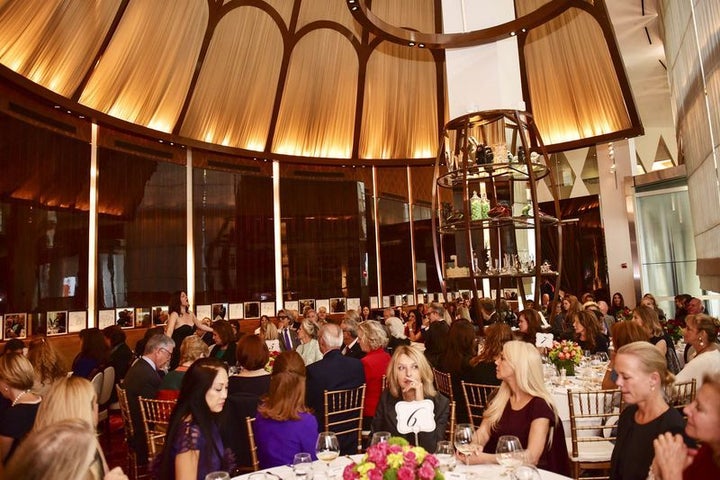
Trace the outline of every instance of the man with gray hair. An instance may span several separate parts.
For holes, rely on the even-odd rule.
[[[365,352],[363,352],[358,341],[358,321],[355,319],[360,317],[356,315],[348,315],[347,312],[342,322],[341,327],[343,334],[343,347],[341,351],[343,355],[359,359],[361,359],[365,356]]]
[[[356,388],[365,383],[364,367],[361,361],[356,358],[342,355],[340,350],[343,345],[343,332],[337,324],[327,323],[321,327],[318,342],[323,359],[307,366],[306,395],[306,404],[313,409],[320,429],[324,431],[324,391],[339,390]],[[357,437],[353,434],[340,436],[341,455],[357,453],[356,441]]]
[[[433,302],[428,309],[428,318],[430,322],[428,330],[425,333],[425,355],[428,361],[433,367],[437,367],[441,357],[445,354],[449,332],[449,325],[444,320],[445,310],[441,303]]]
[[[155,398],[161,383],[161,377],[158,371],[163,369],[169,364],[175,345],[173,339],[165,335],[161,331],[147,339],[143,355],[135,361],[126,374],[124,381],[129,406],[130,414],[135,433],[131,447],[136,451],[139,465],[147,463],[147,444],[145,438],[145,431],[139,405],[139,397],[150,398]]]

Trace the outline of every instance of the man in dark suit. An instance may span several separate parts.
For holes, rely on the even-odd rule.
[[[161,378],[158,371],[164,368],[170,361],[175,344],[171,338],[163,334],[158,334],[150,337],[145,346],[143,356],[137,359],[129,369],[124,380],[124,386],[127,394],[131,418],[135,433],[132,446],[136,452],[139,464],[145,464],[148,460],[147,444],[145,438],[145,431],[139,404],[139,397],[150,398],[155,398],[161,383]]]
[[[293,326],[297,319],[297,312],[292,310],[282,310],[278,313],[279,327],[279,338],[281,351],[294,351],[300,343],[297,333]]]
[[[340,350],[343,345],[343,333],[339,325],[328,323],[321,327],[319,337],[319,344],[320,350],[323,354],[323,359],[307,366],[307,390],[306,395],[307,405],[313,409],[318,422],[320,430],[324,430],[324,391],[356,388],[365,383],[365,376],[362,362],[358,359],[342,355]],[[339,441],[342,454],[350,454],[357,453],[356,441],[357,437],[352,434],[340,436]]]
[[[343,334],[343,346],[341,351],[343,355],[359,359],[361,359],[365,356],[365,352],[363,352],[358,341],[358,332],[357,334],[358,323],[353,317],[347,317],[342,320],[341,327]]]
[[[437,367],[441,357],[445,354],[449,329],[449,324],[444,320],[445,312],[444,307],[438,303],[432,303],[428,311],[428,317],[430,322],[428,330],[425,333],[425,355],[428,361],[433,367]]]

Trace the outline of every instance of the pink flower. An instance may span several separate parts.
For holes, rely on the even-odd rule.
[[[382,480],[383,478],[383,469],[379,468],[374,468],[368,472],[368,478],[371,480]],[[407,480],[412,480],[412,478],[411,478]]]
[[[436,468],[439,466],[439,462],[437,458],[433,455],[426,455],[424,463],[423,461],[423,466],[427,464],[429,464],[432,469]]]
[[[398,470],[397,475],[398,480],[414,480],[414,473],[413,469],[406,466],[403,466]]]
[[[432,480],[435,475],[435,469],[426,462],[425,461],[418,471],[419,478],[422,480]]]
[[[359,475],[355,470],[355,465],[356,464],[352,463],[348,465],[347,465],[343,471],[343,480],[355,480],[359,479]]]

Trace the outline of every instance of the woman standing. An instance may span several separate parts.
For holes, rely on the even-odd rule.
[[[284,351],[275,360],[268,394],[258,408],[254,428],[260,466],[263,469],[276,466],[292,464],[294,454],[302,452],[310,452],[313,459],[315,459],[315,445],[318,435],[318,425],[315,416],[310,412],[305,402],[306,378],[306,368],[300,355],[294,351]]]
[[[502,382],[498,392],[486,409],[483,420],[473,437],[473,443],[481,447],[479,452],[469,456],[470,463],[497,463],[495,452],[498,440],[502,435],[512,435],[518,437],[526,453],[526,462],[562,475],[569,475],[569,461],[562,423],[559,419],[552,397],[546,387],[543,376],[541,357],[536,347],[521,341],[511,341],[506,343],[496,361],[497,367],[497,376]]]
[[[667,404],[664,397],[665,387],[673,382],[674,376],[667,368],[665,359],[658,349],[646,342],[634,342],[620,348],[616,354],[614,367],[618,375],[617,383],[622,393],[623,401],[628,404],[619,417],[617,438],[611,459],[610,480],[645,480],[653,458],[652,441],[664,432],[679,433],[683,430],[683,419],[679,412]]]
[[[687,436],[698,441],[702,446],[698,449],[692,449],[687,447],[682,436],[665,433],[661,435],[654,441],[655,459],[653,465],[653,472],[657,480],[707,480],[720,478],[720,407],[720,375],[706,375],[695,401],[685,407],[684,412],[687,416],[687,424],[685,430]]]
[[[34,371],[30,361],[21,354],[5,354],[0,357],[0,394],[12,403],[0,413],[0,462],[6,463],[22,439],[32,429],[42,398],[31,391],[34,383]]]
[[[400,346],[395,351],[387,370],[387,387],[381,394],[372,423],[372,431],[388,431],[393,436],[401,436],[413,444],[420,446],[430,452],[434,452],[438,441],[445,439],[445,433],[449,418],[449,400],[434,389],[432,369],[422,352],[411,346]],[[422,431],[418,433],[416,443],[414,434],[400,434],[398,427],[398,414],[395,406],[400,402],[421,401],[426,399],[432,401],[435,426],[434,431]]]
[[[317,338],[318,332],[318,327],[316,323],[306,317],[301,323],[298,332],[298,338],[300,341],[300,345],[295,349],[301,356],[306,366],[318,361],[322,359],[322,353],[320,352],[319,345]]]
[[[217,358],[225,362],[230,366],[234,366],[236,362],[236,345],[234,332],[230,324],[225,320],[218,320],[213,323],[213,337],[214,345],[210,348],[209,357]]]
[[[685,341],[695,349],[696,354],[676,376],[676,383],[689,381],[696,378],[698,390],[702,385],[703,377],[707,374],[720,374],[720,350],[717,343],[717,335],[720,324],[718,320],[705,314],[696,314],[686,316]]]
[[[380,323],[374,320],[363,321],[358,326],[358,340],[361,348],[365,354],[361,361],[363,365],[365,375],[366,391],[363,411],[364,421],[368,429],[375,414],[382,390],[382,378],[386,373],[391,357],[384,349],[388,342],[388,338],[385,330]]]
[[[592,354],[600,352],[608,352],[609,343],[608,339],[600,330],[600,325],[597,316],[590,311],[584,310],[573,314],[573,324],[576,335],[576,339],[583,351],[588,350]]]
[[[189,309],[189,301],[186,292],[182,291],[176,291],[170,298],[168,310],[168,319],[164,334],[171,337],[175,341],[175,345],[181,345],[184,338],[193,333],[193,327],[204,332],[213,332],[212,328],[200,322],[194,314]],[[179,363],[179,349],[175,349],[170,364],[171,369],[176,368]]]
[[[170,418],[167,436],[168,441],[162,453],[159,478],[176,479],[194,479],[203,480],[207,473],[220,470],[230,471],[232,466],[228,464],[217,424],[218,415],[222,412],[227,396],[228,374],[224,363],[214,358],[204,358],[196,361],[188,370],[184,376],[178,402]]]

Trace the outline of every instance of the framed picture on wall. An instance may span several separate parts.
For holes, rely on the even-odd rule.
[[[360,299],[361,298],[347,298],[346,301],[346,309],[349,310],[354,310],[360,313],[361,308]]]
[[[345,299],[343,298],[332,298],[331,297],[330,302],[331,313],[344,313],[346,310],[345,303]]]
[[[135,325],[135,312],[133,308],[129,307],[130,308],[120,308],[116,309],[116,324],[122,328],[133,328]]]
[[[370,299],[370,308],[373,309],[379,308],[379,301],[377,296],[371,296]]]
[[[157,325],[166,324],[169,315],[168,312],[168,306],[156,306],[152,308],[152,324]]]
[[[244,309],[242,303],[232,303],[228,305],[228,319],[244,319]]]
[[[316,310],[318,310],[322,307],[324,307],[326,312],[330,313],[330,304],[328,299],[316,299],[315,306],[316,306]]]
[[[87,311],[72,311],[68,313],[68,322],[67,329],[68,333],[75,333],[79,332],[85,328],[87,324]]]
[[[142,327],[146,328],[152,326],[152,317],[151,308],[147,307],[139,307],[135,309],[135,318],[137,327]]]
[[[284,309],[287,310],[293,310],[298,311],[299,307],[299,302],[297,301],[285,301],[284,304]]]
[[[47,312],[46,319],[46,334],[48,336],[65,334],[68,332],[67,328],[67,324],[68,320],[66,311],[53,311],[51,312]]]
[[[274,317],[276,313],[275,310],[275,303],[273,302],[261,302],[260,307],[260,316],[265,315],[269,317]]]
[[[213,321],[212,312],[212,305],[196,305],[194,312],[198,320],[202,321],[203,319],[207,318]]]
[[[244,302],[245,314],[244,316],[246,319],[251,318],[259,318],[260,314],[260,302]]]
[[[228,318],[227,314],[228,312],[228,303],[216,303],[211,305],[211,309],[212,313],[212,317],[211,317],[213,321],[220,320],[220,319],[227,320]]]
[[[306,309],[310,309],[315,310],[315,300],[313,299],[302,299],[300,300],[299,301],[299,310],[300,314],[304,314],[304,313]]]
[[[503,291],[503,297],[507,300],[512,300],[516,301],[518,298],[518,289],[516,288],[504,288]]]
[[[4,320],[4,339],[7,340],[14,338],[23,339],[27,337],[27,313],[10,313],[5,315]]]
[[[116,324],[115,319],[115,313],[116,313],[114,309],[108,309],[104,310],[98,310],[98,318],[97,327],[101,330],[106,327]]]

